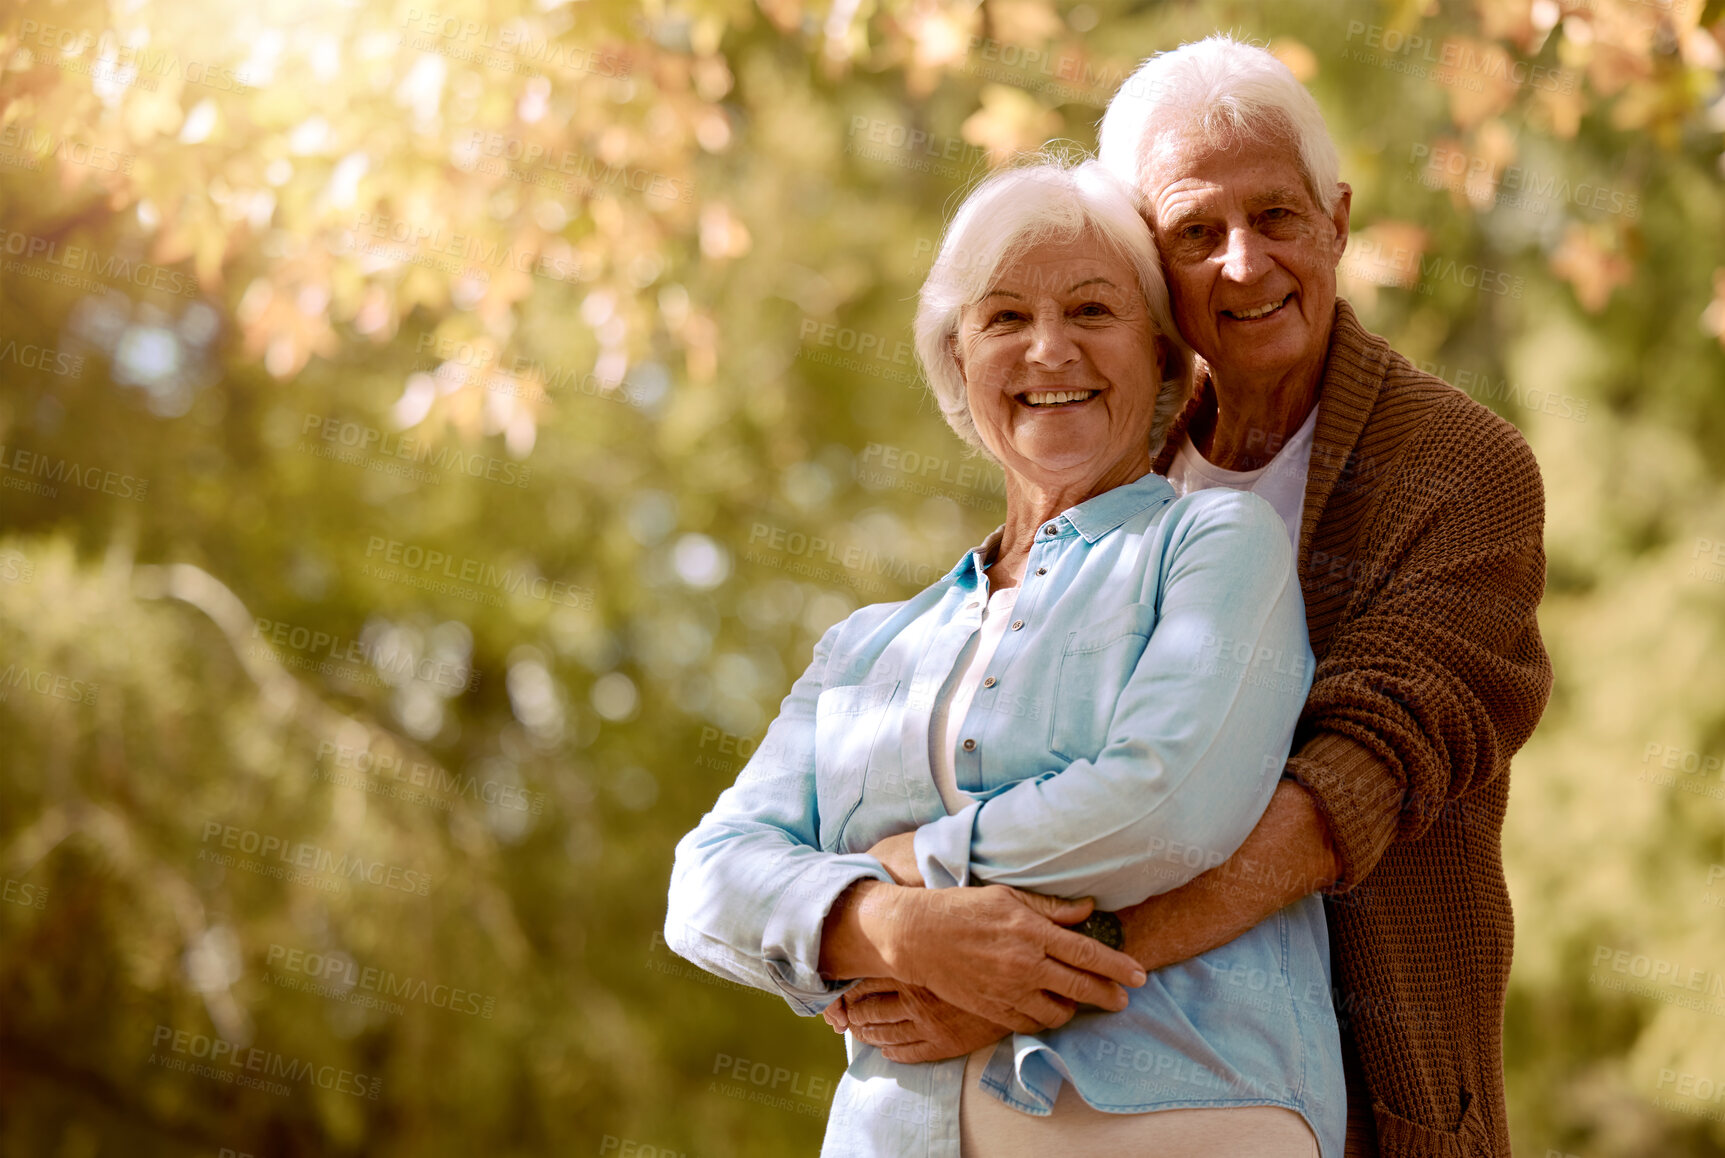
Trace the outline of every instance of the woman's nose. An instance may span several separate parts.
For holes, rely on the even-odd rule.
[[[1027,360],[1040,366],[1057,368],[1077,361],[1079,356],[1078,347],[1067,327],[1063,318],[1044,318],[1038,320],[1033,329],[1031,342],[1027,355]]]

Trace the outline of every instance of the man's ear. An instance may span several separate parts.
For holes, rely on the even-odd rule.
[[[1339,261],[1345,250],[1349,236],[1351,209],[1351,186],[1344,182],[1337,182],[1338,198],[1331,213],[1331,219],[1336,231],[1334,247],[1336,258]]]

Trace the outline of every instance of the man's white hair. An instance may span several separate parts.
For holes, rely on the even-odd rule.
[[[1333,210],[1339,195],[1339,157],[1317,102],[1286,65],[1266,50],[1219,34],[1148,58],[1111,99],[1100,124],[1100,163],[1144,196],[1144,167],[1157,134],[1196,128],[1213,146],[1235,143],[1286,144],[1294,147],[1310,193],[1327,214]]]
[[[977,432],[954,347],[963,309],[983,299],[1003,268],[1041,243],[1072,241],[1089,232],[1126,262],[1135,273],[1152,328],[1165,341],[1166,356],[1150,434],[1151,452],[1158,450],[1186,390],[1191,365],[1189,350],[1174,327],[1168,293],[1153,239],[1138,212],[1134,193],[1093,159],[1077,163],[1045,158],[1035,163],[998,172],[981,181],[955,213],[921,291],[914,324],[916,350],[926,378],[946,421],[961,439],[993,458]]]

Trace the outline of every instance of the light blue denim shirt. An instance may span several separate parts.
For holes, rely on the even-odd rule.
[[[956,782],[975,802],[949,817],[929,768],[930,716],[989,598],[983,563],[995,537],[967,553],[945,577],[906,602],[864,607],[827,631],[749,764],[677,849],[664,936],[672,949],[713,973],[782,995],[799,1014],[816,1014],[848,987],[818,974],[822,924],[835,898],[858,878],[891,879],[866,851],[882,838],[914,829],[916,858],[930,888],[1000,883],[1120,909],[1176,887],[1230,856],[1258,821],[1279,777],[1314,669],[1287,532],[1271,505],[1253,494],[1213,489],[1178,498],[1164,477],[1151,474],[1071,508],[1038,530],[1009,627],[962,722]],[[1324,1158],[1341,1156],[1346,1097],[1330,989],[1328,936],[1320,898],[1309,895],[1223,947],[1154,973],[1121,1013],[1081,1012],[1061,1029],[1003,1039],[981,1078],[984,1092],[1030,1114],[1048,1114],[1064,1080],[1095,1108],[1119,1112],[1271,1104],[1299,1111],[1314,1129]],[[836,1091],[822,1155],[958,1158],[963,1057],[930,1064],[894,1063],[848,1034],[849,1066]]]

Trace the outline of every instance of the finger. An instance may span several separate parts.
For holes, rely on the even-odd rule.
[[[904,1021],[893,1023],[854,1027],[853,1031],[858,1039],[869,1045],[880,1047],[905,1045],[924,1039],[924,1034],[913,1022]]]
[[[916,1064],[944,1059],[944,1056],[935,1044],[924,1041],[906,1045],[882,1048],[881,1053],[887,1060],[897,1063],[909,1063]]]
[[[1017,1008],[1006,1008],[984,1015],[987,1019],[1018,1033],[1033,1034],[1041,1031],[1044,1027],[1041,1022]]]
[[[845,999],[852,1004],[862,998],[873,994],[897,992],[901,989],[902,983],[892,978],[865,978],[858,981],[845,991]]]
[[[1021,1001],[1019,1011],[1036,1022],[1038,1032],[1063,1026],[1073,1017],[1076,1011],[1075,1006],[1059,1000],[1045,992],[1039,991],[1029,995]]]
[[[828,1005],[822,1012],[822,1016],[836,1033],[844,1033],[848,1026],[848,1020],[845,1012],[843,999],[842,998]]]
[[[1147,976],[1136,960],[1091,938],[1062,929],[1049,932],[1045,944],[1047,956],[1076,969],[1096,975],[1129,987],[1138,987],[1145,983]]]
[[[895,992],[873,995],[847,1004],[848,1017],[853,1025],[862,1025],[904,1021],[910,1018],[910,1010],[902,996]]]
[[[1071,900],[1031,893],[1014,889],[1014,893],[1020,901],[1039,915],[1062,925],[1074,924],[1087,918],[1094,909],[1094,901],[1090,897]]]
[[[1082,971],[1073,969],[1055,960],[1046,959],[1036,978],[1043,989],[1077,1003],[1095,1006],[1115,1012],[1126,1008],[1129,998],[1125,988]]]

